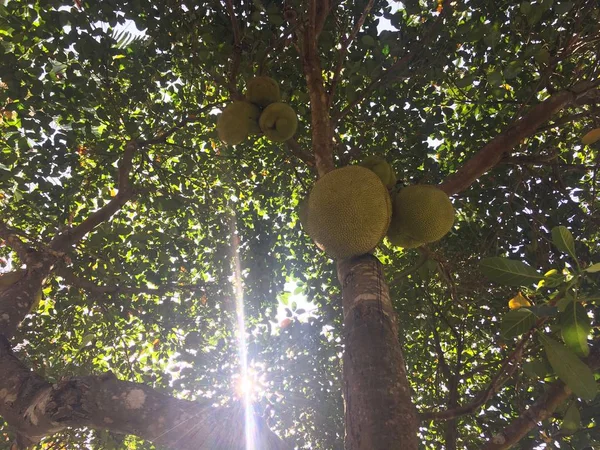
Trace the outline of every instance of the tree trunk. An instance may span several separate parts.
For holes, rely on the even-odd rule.
[[[398,327],[380,262],[370,254],[347,260],[338,263],[338,277],[342,285],[345,340],[345,348],[343,360],[343,377],[346,433],[344,446],[348,450],[389,450],[393,449],[412,450],[418,447],[417,429],[419,424],[416,409],[412,402],[402,351],[398,337]]]

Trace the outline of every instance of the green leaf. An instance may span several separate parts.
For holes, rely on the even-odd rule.
[[[596,263],[586,268],[584,271],[589,273],[593,273],[600,272],[600,263]]]
[[[543,275],[530,266],[520,261],[511,260],[507,258],[499,257],[489,257],[481,260],[480,265],[483,274],[490,279],[490,281],[508,285],[516,286],[529,285],[542,279]]]
[[[580,356],[588,356],[589,352],[589,348],[587,340],[591,329],[590,320],[584,308],[580,303],[570,302],[562,313],[560,314],[559,319],[561,327],[561,333],[563,340],[568,347]]]
[[[520,335],[530,330],[536,322],[536,316],[527,308],[522,308],[514,310],[507,313],[503,318],[501,326],[501,333],[504,338],[512,338]]]
[[[566,227],[562,226],[558,226],[553,228],[551,232],[552,236],[552,241],[555,246],[561,251],[570,255],[572,258],[576,259],[574,241],[573,237],[571,233]]]
[[[363,46],[367,47],[371,47],[375,46],[376,42],[374,38],[372,36],[368,35],[363,35],[361,38],[361,42]]]
[[[95,334],[87,334],[85,335],[84,335],[81,342],[79,346],[79,350],[80,350],[85,347],[92,342],[95,338],[96,337]]]
[[[551,374],[552,369],[546,361],[542,359],[529,361],[523,364],[523,371],[529,376],[533,378],[539,378],[544,379],[550,372]]]
[[[562,344],[547,336],[540,334],[539,336],[543,346],[549,362],[554,370],[559,379],[563,381],[578,397],[589,401],[593,400],[596,396],[598,389],[594,376],[590,368],[579,359],[572,351]]]
[[[563,421],[561,427],[561,431],[565,434],[572,434],[578,430],[581,426],[581,417],[580,412],[577,406],[576,401],[573,401],[568,408],[563,418]]]

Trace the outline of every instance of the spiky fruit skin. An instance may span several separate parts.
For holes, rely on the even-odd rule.
[[[381,180],[386,187],[390,189],[395,185],[397,180],[396,175],[392,167],[385,159],[375,156],[368,156],[362,161],[358,164],[367,168],[375,173]]]
[[[217,130],[220,140],[229,145],[236,145],[240,143],[251,134],[255,134],[261,132],[258,123],[260,115],[260,109],[255,105],[249,102],[243,101],[234,101],[225,108],[217,121]]]
[[[406,249],[417,248],[425,243],[414,240],[400,231],[396,230],[391,224],[388,230],[387,237],[391,244],[395,246],[401,247]]]
[[[327,254],[334,258],[343,259],[368,253],[378,245],[386,234],[391,218],[391,200],[386,188],[376,174],[362,166],[347,166],[328,173],[317,181],[310,192],[308,203],[307,224],[306,229],[313,240],[322,246]]]
[[[439,240],[450,231],[454,222],[454,209],[451,202],[446,193],[434,186],[428,185],[412,185],[401,189],[396,195],[393,201],[393,213],[391,222],[388,232],[388,238],[393,244],[408,248],[412,248],[427,243]]]
[[[297,127],[297,117],[295,111],[288,105],[284,103],[272,103],[264,109],[259,118],[259,124],[262,131],[267,138],[276,142],[283,142],[289,139],[295,134]]]
[[[246,92],[245,96],[248,101],[262,108],[263,108],[273,103],[280,102],[281,98],[279,86],[275,80],[269,77],[263,76],[259,76],[254,78],[247,83]]]

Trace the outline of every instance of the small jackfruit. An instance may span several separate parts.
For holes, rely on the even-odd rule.
[[[260,129],[258,123],[260,115],[260,109],[255,105],[249,102],[243,101],[234,101],[225,108],[217,121],[217,129],[219,137],[225,144],[234,145],[241,143],[248,135],[259,133]]]
[[[291,138],[297,130],[297,117],[295,111],[288,105],[284,103],[272,103],[264,109],[259,118],[259,125],[265,136],[269,139],[276,142],[282,142]]]
[[[396,175],[392,167],[385,159],[375,156],[368,156],[362,161],[358,164],[367,168],[375,173],[381,180],[386,187],[390,190],[396,183]]]
[[[454,222],[454,209],[450,200],[445,192],[435,186],[427,185],[412,185],[401,189],[395,196],[393,202],[393,213],[391,222],[388,232],[388,238],[393,244],[408,248],[416,247],[423,244],[439,240],[450,231]]]
[[[263,108],[273,103],[279,102],[281,99],[279,85],[274,79],[264,76],[259,76],[254,78],[247,83],[246,92],[245,96],[248,101],[262,108]]]
[[[305,215],[307,223],[306,230],[313,240],[324,248],[325,252],[335,258],[347,258],[367,253],[374,249],[385,236],[391,219],[391,200],[386,188],[376,174],[364,167],[353,165],[334,170],[321,177],[312,188],[308,201],[308,210]]]

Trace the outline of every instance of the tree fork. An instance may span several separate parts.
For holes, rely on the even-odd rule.
[[[342,285],[345,340],[345,349],[343,359],[343,385],[346,429],[345,446],[346,450],[386,450],[395,449],[410,450],[418,448],[417,428],[419,423],[416,409],[411,400],[411,392],[406,373],[404,358],[398,336],[398,325],[381,263],[372,255],[363,255],[356,258],[340,261],[338,265],[338,277]]]

